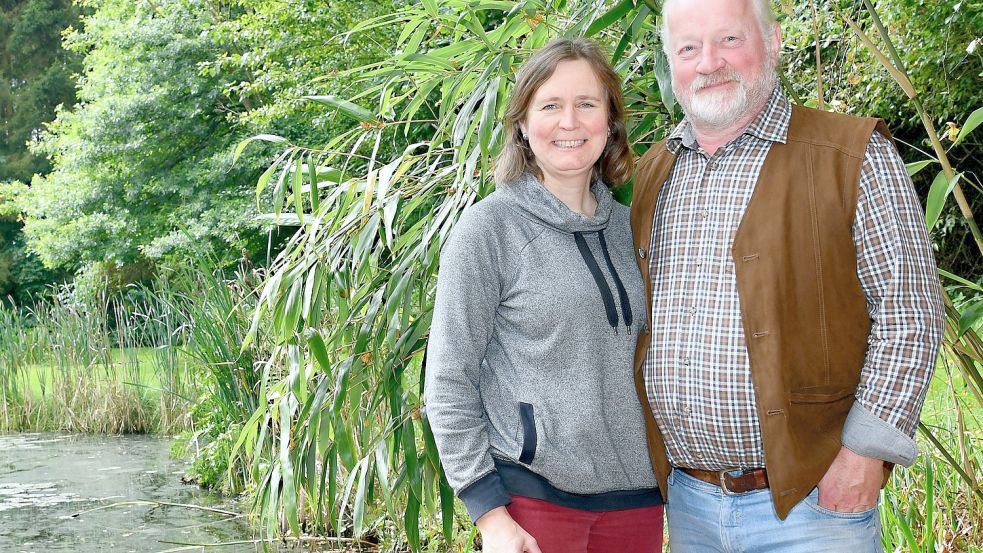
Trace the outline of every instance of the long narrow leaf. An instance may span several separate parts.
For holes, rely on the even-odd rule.
[[[369,122],[374,121],[374,116],[370,111],[347,100],[331,95],[315,95],[311,96],[304,96],[303,98],[309,100],[336,108],[341,112],[355,119],[360,122]]]
[[[591,37],[623,18],[636,6],[633,0],[622,0],[606,13],[594,21],[586,30],[585,36]]]
[[[979,108],[972,112],[963,125],[956,139],[953,143],[953,147],[959,144],[983,122],[983,108]]]
[[[944,172],[940,171],[936,176],[930,188],[926,202],[926,225],[930,230],[934,228],[942,211],[945,201],[960,178],[961,174],[955,174],[951,181],[947,179]]]

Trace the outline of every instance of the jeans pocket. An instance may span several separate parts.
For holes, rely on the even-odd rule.
[[[815,512],[823,516],[845,520],[852,520],[859,521],[866,520],[877,513],[878,509],[877,503],[869,509],[858,512],[839,512],[820,506],[818,498],[818,489],[814,489],[803,501]]]

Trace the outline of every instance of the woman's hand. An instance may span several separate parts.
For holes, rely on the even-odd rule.
[[[482,536],[482,550],[487,553],[542,553],[537,544],[535,539],[513,520],[504,506],[495,508],[481,516],[476,522]]]

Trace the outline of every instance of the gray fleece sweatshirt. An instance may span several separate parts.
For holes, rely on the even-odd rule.
[[[475,520],[487,511],[510,502],[510,494],[527,495],[589,510],[610,510],[661,503],[646,447],[642,409],[634,388],[632,362],[638,332],[647,318],[643,282],[634,259],[628,208],[617,203],[601,182],[591,186],[598,204],[593,218],[573,212],[529,174],[514,183],[502,187],[464,212],[442,251],[435,306],[427,354],[425,407],[448,480]]]

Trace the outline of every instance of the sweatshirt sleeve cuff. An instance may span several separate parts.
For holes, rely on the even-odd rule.
[[[908,467],[914,463],[918,455],[918,450],[914,440],[892,425],[884,421],[861,406],[860,402],[854,402],[843,429],[841,437],[842,445],[859,455],[878,459]]]
[[[492,471],[462,490],[458,495],[463,502],[473,522],[492,509],[512,503],[511,495],[507,492],[497,471]]]

